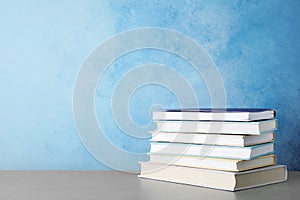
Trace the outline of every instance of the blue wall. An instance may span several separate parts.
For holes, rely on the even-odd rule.
[[[279,163],[288,165],[289,170],[300,170],[300,115],[296,112],[300,112],[300,33],[300,6],[297,0],[291,1],[180,1],[114,1],[79,0],[73,1],[40,1],[36,0],[20,1],[13,0],[0,3],[0,51],[1,59],[0,88],[1,92],[0,109],[0,169],[108,169],[89,154],[81,143],[76,131],[72,111],[72,95],[75,80],[81,65],[91,51],[107,38],[117,33],[135,28],[146,27],[159,27],[173,29],[189,36],[199,42],[211,56],[217,65],[224,81],[227,98],[227,107],[265,107],[276,108],[278,113],[279,129],[277,136],[276,149]],[[169,65],[189,78],[191,84],[200,100],[200,107],[210,107],[209,94],[205,85],[193,72],[190,68],[172,55],[147,50],[143,52],[136,52],[116,62],[107,72],[97,91],[96,101],[104,107],[108,102],[109,92],[115,82],[123,73],[119,66],[125,71],[138,64],[153,62]],[[130,113],[137,124],[142,125],[149,123],[148,108],[155,103],[160,103],[169,107],[177,107],[178,103],[173,94],[158,86],[147,86],[137,91],[129,102]],[[134,139],[124,138],[119,130],[107,131],[109,139],[122,148],[134,152],[145,152],[150,149],[147,141],[137,143]],[[98,119],[103,123],[106,130],[110,130],[113,122],[110,117],[101,113],[101,106],[96,106]]]

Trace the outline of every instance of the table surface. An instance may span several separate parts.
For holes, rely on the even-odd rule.
[[[300,195],[300,172],[289,172],[288,181],[281,183],[234,192],[230,192],[192,186],[171,183],[137,178],[136,174],[125,173],[114,171],[0,171],[0,199],[10,200],[13,199],[32,200],[36,199],[40,200],[47,199],[56,200],[63,199],[65,200],[70,199],[74,200],[78,199],[82,200],[103,199],[119,199],[142,200],[153,199],[157,200],[162,199],[169,199],[173,200],[182,199],[220,199],[224,200],[235,199],[247,199],[251,200],[256,199],[281,199],[298,199]]]

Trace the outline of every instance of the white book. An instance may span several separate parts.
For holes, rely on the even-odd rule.
[[[169,132],[149,131],[152,135],[151,141],[156,142],[166,142],[179,143],[202,144],[216,145],[233,146],[247,146],[265,143],[274,141],[275,136],[275,132],[271,132],[259,135],[241,135],[219,134],[207,134],[195,133],[197,134],[191,133]]]
[[[168,165],[173,165],[190,167],[199,168],[211,169],[227,171],[243,171],[272,165],[276,164],[276,156],[273,154],[263,156],[249,160],[226,159],[220,158],[199,157],[197,156],[182,156],[174,155],[154,154],[150,154],[150,162],[163,164]]]
[[[188,109],[178,110],[180,109],[174,110],[154,110],[153,115],[153,120],[193,120],[191,121],[198,120],[207,120],[212,121],[210,120],[233,121],[248,121],[263,120],[275,118],[276,114],[275,110],[271,109],[248,108],[228,108],[226,109]]]
[[[257,145],[246,147],[232,147],[226,146],[204,145],[189,144],[175,143],[171,143],[151,142],[151,148],[150,153],[155,154],[164,154],[177,155],[200,156],[205,157],[226,158],[235,159],[248,160],[264,155],[266,155],[274,152],[274,143],[269,143]]]
[[[274,131],[277,127],[277,120],[266,120],[268,121],[245,122],[222,122],[212,121],[214,122],[206,121],[157,121],[157,131],[164,132],[177,132],[198,133],[213,133],[236,134],[240,134],[259,135],[263,133],[268,132]]]
[[[242,172],[230,172],[215,170],[203,169],[187,167],[167,165],[164,165],[156,163],[146,162],[148,163],[141,163],[141,173],[138,177],[144,178],[184,184],[206,187],[223,190],[235,191],[274,183],[282,182],[287,180],[287,171],[286,166],[282,165],[270,166]]]

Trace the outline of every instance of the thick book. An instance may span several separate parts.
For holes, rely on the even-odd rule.
[[[167,132],[149,131],[152,135],[151,141],[156,142],[165,142],[180,143],[203,144],[215,145],[232,146],[248,146],[265,143],[274,141],[275,137],[275,133],[271,132],[259,135],[245,135],[215,134],[187,133]]]
[[[238,134],[259,135],[266,132],[270,132],[277,129],[277,122],[274,118],[274,120],[259,121],[251,122],[231,122],[225,121],[227,122],[205,121],[157,121],[157,131],[164,132],[176,132],[199,133],[215,133],[234,134]]]
[[[151,142],[151,148],[150,153],[155,154],[183,155],[192,156],[210,157],[219,158],[226,158],[235,159],[248,160],[264,155],[270,154],[274,152],[274,143],[269,143],[257,145],[246,147],[241,147],[209,145],[186,144],[178,143],[169,143],[155,142]]]
[[[223,190],[235,191],[259,186],[281,182],[286,181],[287,179],[287,171],[286,166],[282,165],[278,165],[260,168],[252,170],[241,172],[228,172],[224,171],[203,169],[187,167],[167,165],[164,165],[156,163],[146,162],[148,163],[141,163],[141,173],[138,177],[143,178],[185,184],[199,186]]]
[[[172,155],[154,154],[150,154],[150,162],[163,164],[168,165],[184,166],[189,167],[200,168],[220,170],[227,171],[243,171],[263,167],[277,164],[276,163],[276,156],[273,154],[268,155],[255,158],[251,160],[224,159],[220,158],[213,158],[193,156],[182,156]]]
[[[276,116],[276,111],[273,109],[248,108],[247,108],[228,108],[224,109],[185,109],[179,110],[181,109],[169,110],[153,110],[153,119],[156,120],[193,120],[191,121],[198,120],[210,120],[208,121],[214,120],[219,121],[217,120],[226,121],[251,121],[271,119]]]

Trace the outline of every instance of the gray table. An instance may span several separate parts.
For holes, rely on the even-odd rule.
[[[128,174],[120,172],[108,171],[0,171],[0,200],[7,200],[13,199],[32,200],[36,199],[40,200],[47,199],[56,200],[63,199],[65,200],[70,199],[74,200],[78,199],[83,200],[98,199],[127,199],[131,200],[138,199],[153,199],[157,200],[162,199],[168,199],[172,200],[181,199],[220,199],[224,200],[231,199],[275,199],[300,199],[300,172],[290,172],[288,181],[286,182],[235,192],[229,192],[191,186],[150,180],[137,178],[136,174]]]

